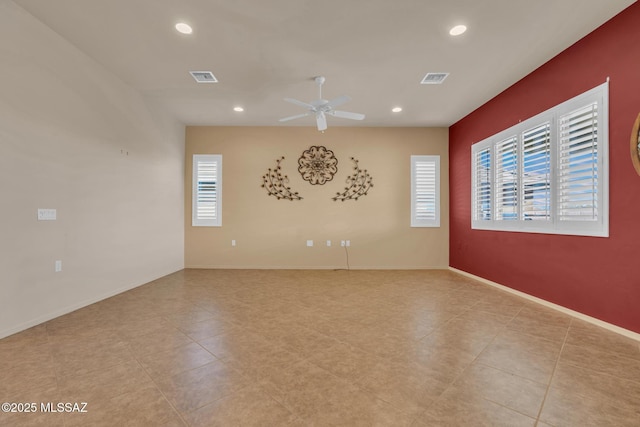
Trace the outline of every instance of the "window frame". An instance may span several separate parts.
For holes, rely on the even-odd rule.
[[[609,237],[609,130],[608,81],[533,117],[494,135],[471,146],[471,228],[481,230],[540,233],[602,237]],[[560,164],[561,144],[560,125],[561,119],[594,103],[597,107],[597,124],[594,128],[596,133],[594,173],[594,197],[597,213],[595,220],[561,220],[559,195],[561,173],[569,170]],[[525,219],[523,206],[526,199],[523,159],[523,135],[527,132],[542,126],[548,122],[550,126],[549,159],[549,219]],[[496,163],[499,157],[495,149],[499,144],[513,136],[517,137],[517,218],[513,220],[499,220],[496,216],[496,196],[497,191]]]
[[[440,173],[440,155],[411,155],[411,218],[410,227],[440,227],[441,198],[440,195],[441,178]],[[430,219],[419,218],[417,202],[417,165],[421,162],[425,162],[432,163],[434,168],[434,188],[433,201],[435,205],[433,211],[434,218]]]
[[[192,166],[192,227],[222,227],[222,155],[212,154],[194,154]],[[198,216],[199,184],[199,162],[216,163],[215,200],[215,217],[211,218],[203,218]]]

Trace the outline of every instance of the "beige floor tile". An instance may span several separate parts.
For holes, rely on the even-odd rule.
[[[372,354],[359,349],[349,344],[340,342],[332,346],[320,350],[314,355],[309,358],[308,361],[315,364],[341,378],[353,382],[363,378],[364,376],[371,375],[373,370],[376,369],[378,364],[382,363],[382,359]]]
[[[537,418],[548,386],[496,369],[478,364],[472,364],[454,384],[454,388],[471,392],[493,402],[533,418]]]
[[[64,414],[65,426],[142,426],[187,426],[183,420],[155,386],[151,384],[147,384],[140,387],[135,391],[93,404],[86,406],[87,413],[70,413]]]
[[[534,427],[537,420],[487,400],[472,391],[453,388],[448,391],[416,419],[415,426],[467,426],[508,427],[525,426]]]
[[[276,372],[272,376],[266,377],[259,381],[260,387],[273,398],[298,417],[306,420],[320,411],[326,411],[330,409],[330,400],[332,396],[338,389],[346,387],[349,383],[336,377],[327,371],[307,361],[302,361],[282,371]]]
[[[174,375],[189,370],[197,368],[217,360],[213,355],[196,343],[191,343],[186,345],[158,353],[149,355],[139,358],[139,361],[146,371],[154,378],[160,378]]]
[[[128,345],[114,333],[104,333],[106,334],[87,337],[79,337],[75,336],[50,338],[52,353],[56,374],[60,377],[86,374],[91,372],[98,371],[127,362],[133,361],[134,357]]]
[[[507,372],[544,384],[549,384],[560,352],[562,343],[556,342],[524,334],[517,331],[505,330],[495,338],[493,342],[478,356],[477,362]]]
[[[146,355],[160,352],[183,346],[194,341],[185,334],[172,326],[146,334],[133,337],[126,340],[131,350],[136,357],[142,357]]]
[[[553,425],[564,426],[636,426],[640,417],[640,382],[621,379],[580,367],[566,365],[561,362],[559,365],[544,405],[540,418],[543,421]]]
[[[41,344],[23,347],[21,343],[19,347],[6,345],[0,348],[0,395],[32,389],[36,390],[41,389],[48,389],[56,386],[55,364],[54,364],[50,348],[47,344]]]
[[[202,346],[219,359],[232,358],[238,358],[247,353],[252,352],[258,352],[271,347],[270,342],[255,333],[243,328],[236,327],[224,333],[198,341]]]
[[[14,389],[5,394],[0,391],[0,403],[15,403],[15,405],[9,409],[14,411],[24,410],[24,404],[29,404],[28,412],[0,412],[0,426],[14,427],[21,426],[51,426],[56,427],[64,425],[64,415],[60,413],[44,412],[42,405],[47,406],[48,402],[58,402],[62,400],[55,386],[49,387],[37,383],[35,384],[29,384],[21,390]],[[16,405],[22,404],[21,409]]]
[[[272,398],[257,386],[250,386],[237,391],[185,415],[185,418],[191,427],[226,426],[286,426],[296,421],[296,416]]]
[[[441,377],[439,373],[435,373],[410,360],[396,360],[388,359],[382,361],[367,375],[356,382],[357,386],[384,401],[389,403],[397,409],[403,412],[414,416],[421,412],[431,404],[433,400],[439,396],[445,391],[449,384],[439,379]]]
[[[190,322],[181,321],[176,325],[178,329],[195,341],[199,341],[230,331],[233,327],[233,325],[217,318],[210,318],[205,320]]]
[[[220,361],[216,360],[197,368],[168,377],[156,379],[156,383],[167,399],[183,414],[197,409],[235,392],[249,385],[249,381],[236,371]]]
[[[398,409],[391,404],[377,398],[370,393],[359,389],[353,386],[347,385],[334,393],[331,397],[328,408],[318,412],[306,420],[310,426],[378,426],[401,427],[410,425],[414,418],[413,414],[404,412]]]
[[[58,379],[58,388],[60,396],[63,402],[87,402],[92,405],[118,396],[124,394],[136,391],[139,387],[151,383],[151,379],[137,361],[133,360],[125,363],[82,375],[68,376],[62,377]]]
[[[47,426],[151,426],[217,425],[348,426],[468,426],[571,426],[636,425],[640,415],[640,343],[445,270],[421,271],[183,270],[0,340],[0,401],[43,402],[87,401],[89,413],[0,414],[0,426],[42,425]]]
[[[160,316],[152,316],[154,317],[130,318],[122,318],[112,321],[112,326],[120,337],[124,340],[129,340],[139,336],[161,331],[169,328],[173,325]]]
[[[576,319],[571,324],[567,338],[567,343],[585,348],[590,348],[604,352],[608,352],[636,359],[640,359],[640,343],[631,339],[596,326]]]
[[[640,358],[633,358],[626,355],[608,351],[603,351],[600,346],[581,346],[565,344],[560,357],[561,362],[572,365],[611,375],[623,379],[634,379],[640,383]]]

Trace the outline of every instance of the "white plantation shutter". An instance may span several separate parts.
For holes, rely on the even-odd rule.
[[[192,226],[221,226],[221,201],[222,179],[222,155],[193,155],[193,189]]]
[[[411,156],[411,227],[440,227],[440,156]]]
[[[491,196],[492,190],[491,167],[491,148],[485,148],[474,153],[474,175],[473,209],[474,207],[473,218],[476,221],[491,220],[492,216],[492,200]]]
[[[495,149],[496,164],[495,171],[495,191],[494,196],[495,216],[495,220],[518,220],[518,162],[517,137],[513,136],[497,143]]]
[[[521,201],[522,219],[527,220],[551,220],[551,126],[548,122],[522,132],[522,192],[523,200]]]
[[[555,107],[482,141],[472,145],[472,190],[472,229],[530,232],[608,237],[608,197],[608,83],[604,83]]]
[[[598,217],[598,116],[597,103],[593,103],[561,117],[559,122],[560,132],[559,140],[558,185],[558,220],[563,221],[597,221]]]

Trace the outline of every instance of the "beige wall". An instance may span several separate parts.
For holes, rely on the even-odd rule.
[[[185,200],[185,266],[198,268],[346,268],[347,256],[339,241],[349,239],[348,257],[351,268],[415,269],[430,268],[446,268],[448,264],[448,131],[444,128],[350,128],[330,126],[324,134],[310,127],[187,127],[186,135]],[[223,154],[222,227],[191,227],[191,175],[193,154]],[[441,228],[410,228],[410,155],[441,155]],[[312,185],[302,179],[297,170],[297,161],[301,154],[312,145],[322,145],[333,151],[338,159],[338,171],[333,180],[324,185]],[[331,197],[344,188],[344,181],[352,172],[351,156],[359,160],[361,168],[368,170],[373,178],[374,186],[367,196],[357,201],[334,202]],[[283,155],[282,172],[290,177],[290,186],[305,198],[300,201],[278,200],[261,188],[262,177]],[[306,247],[306,240],[314,240],[314,247]],[[231,247],[231,239],[236,239],[237,246]],[[325,246],[327,239],[332,241],[332,247]]]
[[[12,2],[2,0],[0,7],[0,338],[182,268],[184,249],[183,202],[184,126],[169,120],[143,100],[140,95]],[[37,221],[37,208],[57,208],[58,221]],[[55,260],[62,260],[63,272],[54,273]]]

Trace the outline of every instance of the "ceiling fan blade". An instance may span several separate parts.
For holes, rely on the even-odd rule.
[[[327,129],[327,123],[325,113],[321,111],[317,113],[316,114],[317,127],[319,131],[323,131]]]
[[[338,97],[329,101],[326,105],[327,106],[331,108],[335,108],[336,107],[344,104],[351,100],[352,99],[348,96],[345,95]]]
[[[304,107],[309,109],[313,109],[315,107],[312,105],[295,99],[289,98],[284,98],[284,100],[293,104]]]
[[[300,118],[308,116],[312,113],[311,112],[307,112],[307,113],[300,114],[279,119],[280,122],[284,122]]]
[[[365,116],[364,114],[349,112],[336,110],[334,110],[328,113],[332,115],[332,116],[349,119],[358,120],[362,120],[366,117]]]

